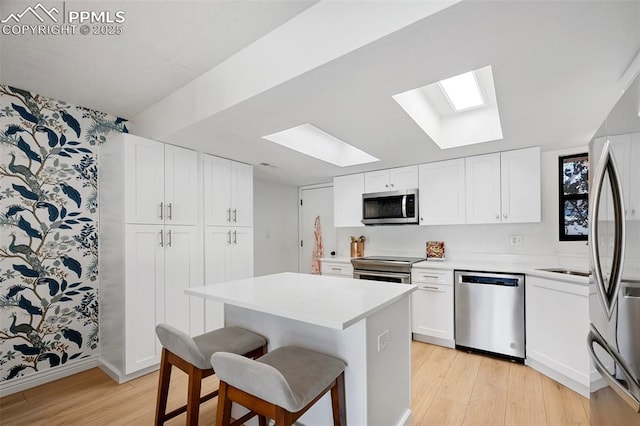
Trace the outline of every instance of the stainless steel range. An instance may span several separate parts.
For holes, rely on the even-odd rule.
[[[373,256],[359,258],[354,258],[351,260],[354,270],[353,277],[357,279],[362,279],[411,284],[411,266],[415,263],[425,260],[425,258],[413,257],[374,256]]]

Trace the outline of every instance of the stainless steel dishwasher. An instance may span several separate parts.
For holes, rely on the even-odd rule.
[[[525,357],[525,279],[523,274],[511,274],[456,270],[454,288],[455,310],[455,348],[475,350],[505,356],[518,361],[523,361]]]

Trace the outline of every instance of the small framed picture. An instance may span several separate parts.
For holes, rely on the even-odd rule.
[[[426,244],[426,254],[427,260],[445,260],[445,243],[442,241],[428,241]]]

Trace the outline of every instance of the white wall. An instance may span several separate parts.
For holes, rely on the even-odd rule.
[[[285,185],[257,178],[254,178],[254,275],[258,276],[281,272],[297,271],[298,265],[298,190],[296,186]]]
[[[426,241],[433,240],[445,241],[446,257],[460,259],[479,256],[507,260],[522,261],[511,255],[524,255],[549,256],[550,260],[561,262],[573,266],[587,268],[587,242],[559,242],[558,237],[558,156],[587,152],[587,146],[559,151],[545,152],[541,153],[542,222],[533,224],[510,224],[435,226],[381,226],[337,229],[338,256],[349,257],[349,235],[357,236],[364,235],[367,239],[365,246],[365,255],[388,254],[415,256],[424,256]],[[523,246],[510,246],[510,235],[523,235]]]

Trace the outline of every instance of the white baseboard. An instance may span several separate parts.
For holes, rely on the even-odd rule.
[[[412,412],[409,408],[404,414],[398,424],[398,426],[411,426],[412,424]]]
[[[78,360],[68,364],[38,373],[4,382],[0,384],[0,397],[4,397],[22,391],[81,372],[98,366],[98,359],[97,355]]]
[[[587,398],[590,398],[590,388],[589,384],[581,383],[574,379],[558,371],[535,359],[528,356],[525,361],[525,364],[552,379]]]
[[[412,339],[416,341],[433,344],[450,348],[455,348],[455,340],[444,339],[415,333],[412,333]]]
[[[128,375],[123,374],[120,369],[107,362],[100,358],[98,365],[98,367],[116,382],[119,384],[121,384],[153,372],[159,369],[159,364],[154,365],[130,374]]]

